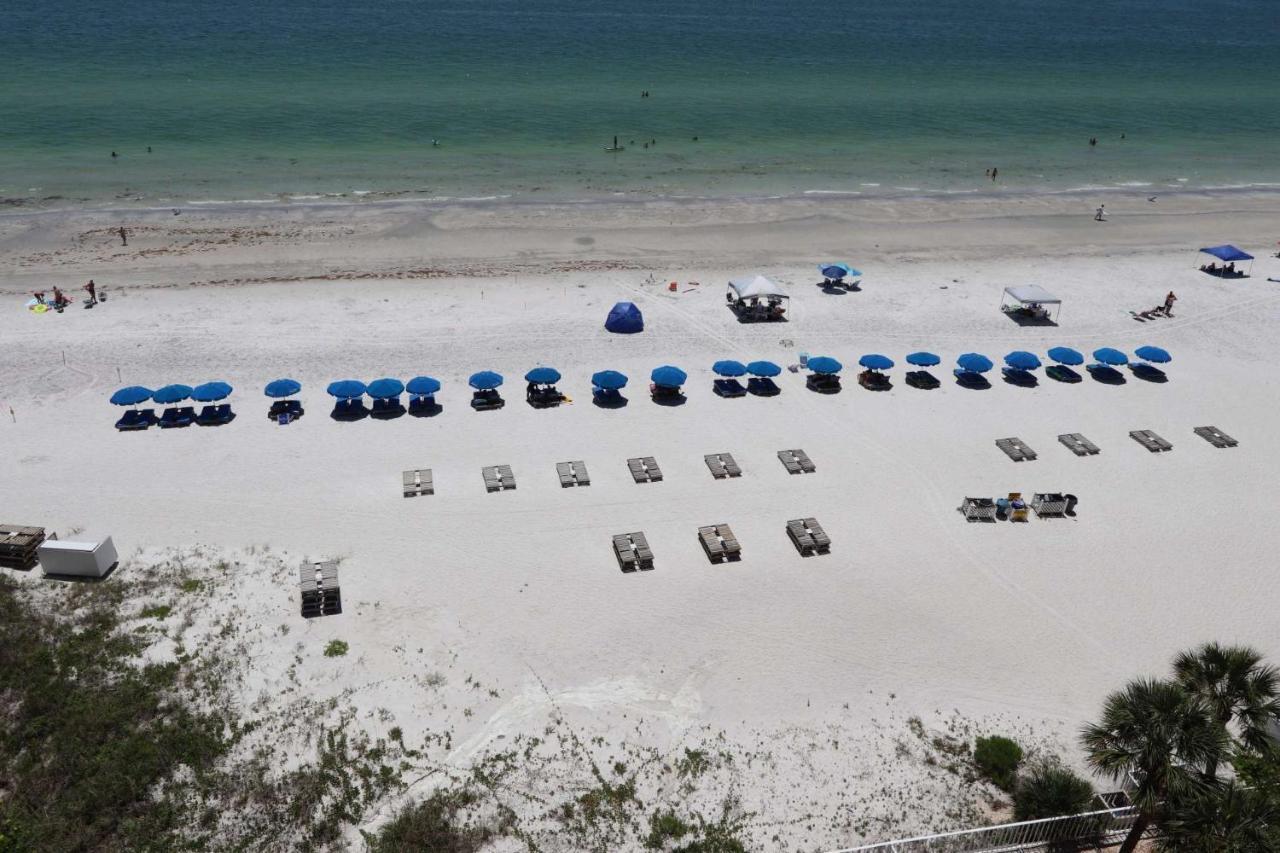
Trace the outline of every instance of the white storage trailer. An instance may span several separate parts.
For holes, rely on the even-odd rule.
[[[111,536],[95,541],[47,540],[38,547],[38,558],[44,574],[49,575],[101,578],[110,572],[117,563],[118,557]]]

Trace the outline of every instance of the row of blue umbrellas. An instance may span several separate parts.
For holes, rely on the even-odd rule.
[[[343,401],[355,400],[366,395],[375,399],[386,399],[395,398],[406,392],[414,396],[429,396],[439,392],[442,383],[432,377],[418,376],[405,383],[395,378],[381,378],[366,384],[358,380],[341,380],[330,383],[327,388],[327,394]],[[266,392],[269,397],[290,396],[300,390],[300,385],[293,380],[278,380],[267,386]],[[497,384],[501,384],[500,376]]]
[[[756,377],[773,377],[779,375],[782,368],[772,362],[764,361],[755,361],[745,364],[735,360],[722,360],[714,363],[712,367],[713,372],[720,376],[734,378],[749,374]]]
[[[115,405],[126,406],[136,406],[149,400],[162,405],[171,405],[190,399],[200,402],[212,402],[224,399],[232,393],[233,389],[227,382],[213,381],[192,387],[184,384],[170,384],[153,391],[143,386],[129,386],[119,389],[111,395],[110,402]]]
[[[965,353],[957,358],[957,364],[962,370],[977,373],[984,373],[993,369],[994,364],[987,356],[977,353]],[[1014,351],[1005,356],[1005,365],[1017,370],[1034,370],[1041,366],[1041,359],[1033,353],[1025,351]],[[1047,353],[1049,359],[1062,365],[1079,365],[1084,363],[1084,356],[1076,350],[1066,347],[1053,347]],[[808,358],[807,367],[816,374],[836,374],[844,367],[838,360],[825,356]],[[1115,348],[1100,348],[1092,353],[1096,361],[1109,366],[1119,366],[1129,363],[1129,357]],[[1135,356],[1144,361],[1154,363],[1168,363],[1173,357],[1161,347],[1143,346],[1135,350]],[[858,360],[861,366],[870,370],[887,370],[894,366],[893,360],[887,356],[872,353],[863,356]],[[906,358],[907,363],[919,367],[934,367],[942,360],[935,354],[922,351],[909,354]]]

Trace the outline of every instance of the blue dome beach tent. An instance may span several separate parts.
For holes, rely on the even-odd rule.
[[[644,325],[642,313],[634,303],[628,302],[619,302],[612,307],[605,321],[605,329],[611,332],[622,334],[631,334],[643,331]]]

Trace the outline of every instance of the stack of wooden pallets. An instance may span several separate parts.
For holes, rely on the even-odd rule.
[[[21,570],[32,569],[38,563],[37,552],[39,545],[45,541],[45,528],[4,524],[0,524],[0,567]]]

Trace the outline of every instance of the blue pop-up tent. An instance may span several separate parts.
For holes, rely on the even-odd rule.
[[[1250,274],[1254,257],[1235,246],[1230,244],[1201,248],[1200,252],[1211,256],[1225,263],[1232,263],[1250,261]]]
[[[612,307],[605,321],[605,329],[615,333],[628,334],[641,332],[644,328],[643,317],[637,306],[630,302],[619,302]]]

